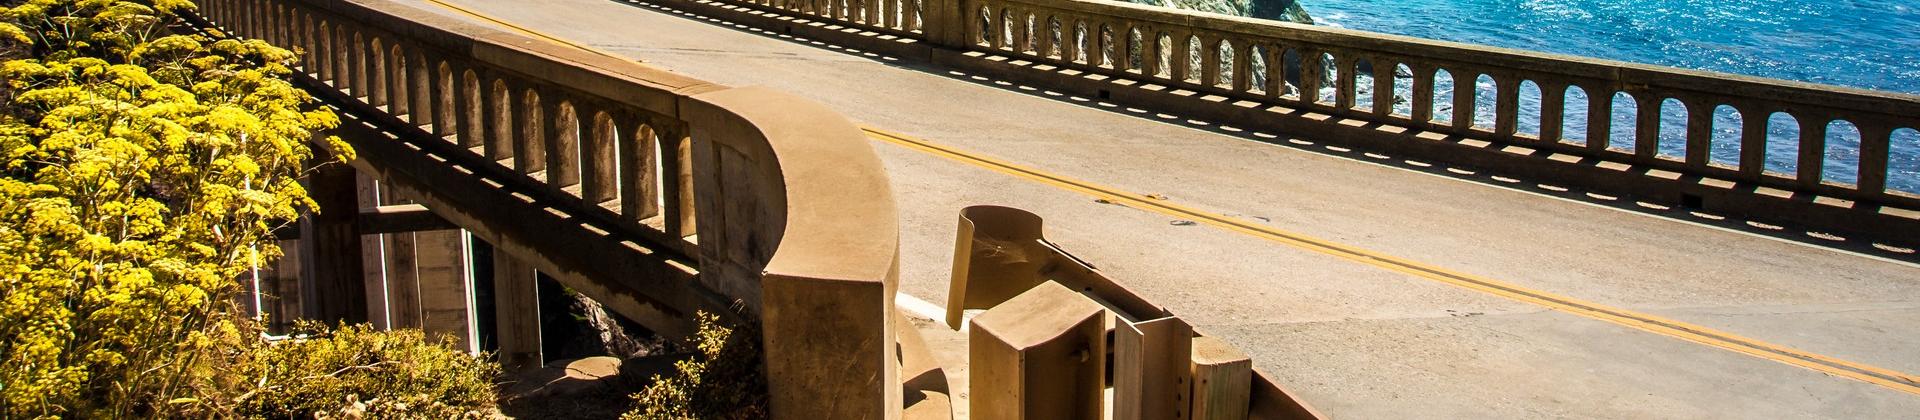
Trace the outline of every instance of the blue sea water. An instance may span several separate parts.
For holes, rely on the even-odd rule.
[[[1318,24],[1443,40],[1906,93],[1920,94],[1920,0],[1301,0]],[[1895,134],[1888,184],[1894,189],[1920,193],[1920,133],[1903,129]],[[1858,140],[1850,126],[1832,126],[1827,154],[1827,180],[1853,182]],[[1768,170],[1792,172],[1795,133],[1775,129],[1770,136]],[[1713,157],[1720,161],[1737,160],[1737,140],[1738,130],[1716,128]],[[1738,126],[1728,109],[1715,119]],[[1570,104],[1568,111],[1584,113],[1584,106]],[[1569,121],[1569,133],[1578,129],[1576,121]]]

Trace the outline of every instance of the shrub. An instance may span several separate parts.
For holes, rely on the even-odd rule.
[[[178,14],[196,7],[185,0],[0,0],[0,138],[0,418],[69,416],[108,418],[233,415],[236,407],[259,411],[334,408],[291,404],[297,397],[344,404],[345,393],[365,396],[371,409],[453,410],[452,405],[486,406],[473,399],[472,384],[487,377],[487,368],[424,344],[416,333],[380,334],[350,327],[324,340],[264,347],[258,330],[236,307],[239,274],[280,254],[267,235],[314,205],[296,179],[309,167],[311,135],[339,123],[331,112],[311,106],[311,97],[285,80],[296,54],[263,42],[181,34]],[[309,384],[274,375],[328,370],[350,370]],[[263,382],[279,386],[249,395],[243,393]],[[450,383],[431,386],[417,383],[421,376]]]
[[[244,416],[260,418],[328,417],[415,418],[477,418],[489,415],[494,402],[493,384],[486,380],[498,375],[498,366],[451,348],[449,338],[430,342],[420,330],[375,331],[365,326],[348,326],[331,332],[317,331],[309,336],[258,347],[244,358],[242,377],[257,381],[244,385],[253,389],[236,398],[235,411]]]
[[[701,312],[694,344],[696,350],[689,359],[676,362],[673,376],[655,376],[646,388],[633,396],[637,407],[622,416],[622,420],[741,419],[759,419],[767,417],[767,385],[763,372],[758,331],[752,324],[729,328],[722,325],[717,317]]]

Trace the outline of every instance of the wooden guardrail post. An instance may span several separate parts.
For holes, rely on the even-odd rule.
[[[1114,329],[1113,340],[1113,356],[1114,420],[1189,419],[1189,403],[1192,394],[1191,345],[1194,333],[1191,326],[1178,317],[1167,317],[1139,322],[1118,322]]]
[[[1105,322],[1109,315],[1097,302],[1050,280],[973,318],[969,335],[969,349],[971,384],[970,416],[986,419],[1100,419],[1103,411],[1104,387]]]
[[[1226,342],[1214,337],[1195,337],[1192,342],[1191,358],[1192,386],[1191,418],[1197,420],[1243,420],[1248,419],[1252,384],[1254,375],[1250,358]]]

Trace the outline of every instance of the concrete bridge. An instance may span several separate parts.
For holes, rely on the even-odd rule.
[[[737,301],[764,324],[775,412],[785,418],[969,416],[985,397],[1034,410],[1063,409],[1087,395],[1026,387],[1017,373],[978,374],[980,330],[953,332],[962,307],[1014,313],[1029,280],[1058,280],[1113,312],[1111,368],[1114,397],[1105,400],[1119,418],[1171,418],[1166,384],[1153,381],[1157,319],[1177,319],[1197,347],[1225,344],[1249,356],[1258,372],[1239,401],[1255,418],[1501,417],[1910,418],[1920,413],[1919,194],[1888,188],[1889,176],[1914,176],[1893,151],[1920,149],[1920,97],[1473,46],[1084,0],[863,1],[577,0],[213,0],[204,16],[230,33],[305,49],[305,84],[348,118],[340,133],[359,153],[353,169],[322,168],[311,187],[327,211],[304,220],[293,294],[305,316],[479,332],[433,298],[492,284],[502,361],[514,367],[540,363],[538,330],[525,321],[536,270],[669,337],[686,333],[693,311],[724,312]],[[953,223],[963,208],[983,204],[1019,207],[1045,218],[1045,231],[995,215]],[[461,259],[468,241],[492,244],[493,261]],[[980,304],[995,283],[1017,278],[1015,290]],[[1017,262],[989,257],[1007,249],[1039,256]],[[382,191],[354,188],[355,172]],[[1189,386],[1179,398],[1214,396]],[[447,240],[452,226],[474,241]]]

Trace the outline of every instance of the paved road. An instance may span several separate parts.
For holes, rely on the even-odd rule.
[[[1710,327],[1769,343],[1898,372],[1920,372],[1920,266],[1738,232],[1551,196],[1536,189],[1510,189],[1371,162],[1371,156],[1224,133],[1216,127],[1171,123],[1102,106],[863,55],[767,36],[608,0],[446,0],[519,25],[718,83],[774,87],[826,103],[858,122],[1055,173],[1331,241],[1565,297]],[[876,140],[873,145],[891,172],[903,219],[903,292],[935,303],[944,302],[957,210],[984,202],[1025,208],[1047,217],[1050,238],[1214,334],[1247,349],[1259,366],[1336,418],[1606,417],[1611,418],[1920,418],[1920,394],[1854,380],[1388,270],[1205,225],[1185,225],[1164,214],[1096,202],[1090,197]],[[459,15],[421,0],[407,0],[426,8]]]

